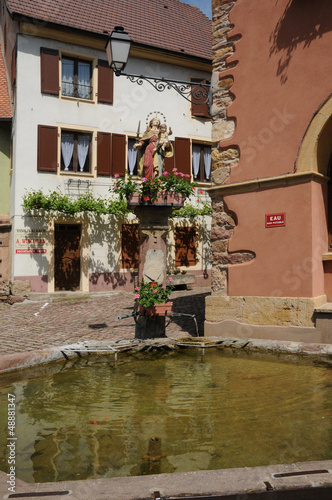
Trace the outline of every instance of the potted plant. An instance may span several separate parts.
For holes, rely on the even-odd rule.
[[[164,288],[156,282],[146,282],[142,281],[140,286],[135,287],[135,300],[139,307],[139,315],[158,316],[171,315],[173,302],[168,301],[168,298],[172,291],[173,287],[168,287]],[[168,278],[169,281],[172,281],[172,278]]]

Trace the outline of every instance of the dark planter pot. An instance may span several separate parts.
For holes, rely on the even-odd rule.
[[[145,316],[170,316],[172,312],[173,302],[168,302],[166,303],[156,304],[145,309],[141,307],[140,310],[140,315]]]

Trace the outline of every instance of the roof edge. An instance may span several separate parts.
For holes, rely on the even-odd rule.
[[[107,40],[111,33],[102,34],[69,26],[42,20],[15,12],[11,12],[7,4],[7,0],[5,0],[9,13],[13,20],[22,21],[26,23],[34,24],[41,27],[48,27],[51,29],[62,30],[68,32],[73,32],[82,35],[88,36],[92,38],[102,40],[106,43]],[[173,55],[184,57],[196,62],[204,62],[212,65],[212,58],[199,57],[185,52],[171,50],[156,46],[147,45],[138,43],[132,40],[132,46],[148,50],[152,50],[163,53]]]

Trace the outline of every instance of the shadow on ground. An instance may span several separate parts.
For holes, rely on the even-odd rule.
[[[194,295],[182,296],[172,299],[173,303],[173,312],[192,315],[195,315],[198,329],[198,336],[204,336],[205,304],[205,298],[210,295],[210,292]],[[195,321],[190,317],[173,316],[172,322],[179,326],[182,329],[186,331],[189,335],[193,337],[197,336]]]

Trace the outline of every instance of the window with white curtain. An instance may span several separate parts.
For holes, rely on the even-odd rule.
[[[192,142],[192,172],[194,180],[198,182],[211,182],[211,146],[206,144],[196,143]]]
[[[76,97],[82,99],[92,99],[92,66],[90,61],[80,60],[81,59],[63,56],[62,59],[62,95],[65,96]]]
[[[128,174],[131,175],[137,175],[138,170],[137,165],[137,160],[138,156],[137,153],[137,149],[134,149],[134,145],[137,141],[134,139],[128,139]]]
[[[92,134],[88,133],[73,131],[63,131],[61,133],[61,172],[84,173],[91,173],[91,152]]]

